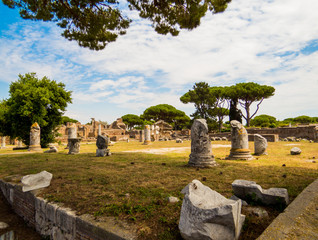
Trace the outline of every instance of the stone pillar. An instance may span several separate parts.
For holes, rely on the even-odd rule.
[[[7,137],[3,136],[1,138],[1,148],[0,149],[5,149],[6,147],[6,138]]]
[[[69,139],[73,138],[77,138],[77,128],[75,123],[71,123],[68,127],[67,129],[68,139],[68,143],[65,149],[69,149],[69,145],[70,145]]]
[[[98,135],[96,143],[96,145],[98,148],[96,151],[96,157],[100,157],[109,156],[111,155],[109,148],[108,150],[109,138],[106,136]]]
[[[144,145],[147,145],[151,143],[151,134],[150,125],[145,125],[144,132]]]
[[[81,138],[69,138],[68,140],[69,146],[69,150],[68,154],[79,154],[80,152],[80,144]]]
[[[210,139],[208,133],[208,127],[205,119],[195,119],[193,124],[191,128],[191,153],[189,157],[189,161],[188,164],[189,166],[198,167],[212,167],[218,165],[215,161],[214,157],[212,154],[212,147]]]
[[[231,146],[230,155],[225,159],[232,160],[249,160],[253,159],[252,155],[250,153],[248,142],[248,134],[246,130],[242,124],[239,121],[233,120],[230,122],[231,126]]]
[[[16,147],[21,148],[23,147],[23,143],[22,140],[18,140],[18,146]]]
[[[40,125],[39,127],[38,123],[34,123],[31,127],[30,134],[30,140],[29,147],[28,151],[42,151],[40,144]]]
[[[99,124],[98,127],[98,135],[102,135],[101,132],[101,124]]]
[[[139,135],[140,133],[140,139],[139,140],[140,142],[144,142],[144,130],[140,130]]]
[[[258,134],[254,134],[254,152],[255,152],[254,154],[259,156],[260,155],[267,155],[266,150],[267,150],[267,146],[268,146],[266,138],[265,138],[262,136]]]

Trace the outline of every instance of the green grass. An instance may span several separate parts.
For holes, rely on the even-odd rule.
[[[45,170],[53,173],[53,179],[50,186],[43,191],[41,195],[51,201],[60,202],[81,214],[88,213],[97,217],[110,215],[128,221],[137,228],[140,239],[181,239],[177,226],[182,202],[175,204],[170,204],[165,200],[169,196],[183,197],[180,191],[195,178],[226,197],[230,197],[232,193],[231,183],[236,179],[243,179],[255,181],[264,188],[277,187],[283,187],[288,189],[290,199],[294,199],[304,188],[318,177],[318,163],[307,162],[318,158],[318,143],[300,142],[298,146],[303,150],[302,155],[292,156],[288,153],[293,146],[287,146],[287,142],[269,143],[268,155],[257,157],[251,161],[235,161],[223,160],[229,153],[230,148],[213,148],[213,153],[219,166],[208,169],[199,169],[187,167],[188,158],[190,150],[181,153],[151,154],[123,151],[155,149],[174,147],[190,147],[189,141],[179,144],[172,142],[155,142],[150,145],[144,145],[136,141],[127,142],[119,142],[110,147],[112,156],[101,158],[95,156],[96,144],[81,144],[81,155],[68,155],[63,146],[59,147],[60,153],[54,154],[0,155],[0,178],[10,180],[12,175],[24,175],[39,172]],[[255,239],[278,213],[276,209],[268,208],[271,218],[263,220],[248,216],[241,239]],[[213,144],[231,144],[228,142],[213,142]],[[250,143],[250,149],[253,149],[253,143]]]

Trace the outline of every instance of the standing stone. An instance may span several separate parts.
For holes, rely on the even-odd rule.
[[[145,131],[141,130],[139,132],[139,142],[144,142],[144,132]]]
[[[30,142],[28,151],[42,151],[40,144],[40,125],[39,127],[38,123],[34,123],[31,127],[30,134]]]
[[[1,138],[1,148],[0,149],[5,149],[6,147],[6,138],[7,137],[3,136]]]
[[[266,150],[267,150],[267,146],[268,146],[266,138],[265,138],[258,134],[254,134],[254,149],[255,155],[267,155]]]
[[[98,135],[96,143],[96,145],[98,148],[96,151],[96,156],[99,157],[110,156],[110,152],[108,148],[109,138],[106,136]]]
[[[68,143],[65,149],[69,149],[70,142],[69,139],[73,138],[77,138],[77,130],[76,125],[77,124],[73,123],[68,127],[67,131],[68,137]]]
[[[189,157],[189,161],[188,164],[189,166],[198,167],[212,167],[217,165],[215,161],[214,157],[212,154],[212,147],[210,139],[208,133],[208,127],[205,119],[195,119],[193,124],[191,128],[191,153]]]
[[[230,155],[225,159],[232,160],[249,160],[253,159],[253,158],[248,147],[248,135],[246,130],[242,124],[239,121],[233,120],[230,122],[231,126],[231,138],[232,136],[231,142],[231,146]]]
[[[183,200],[180,217],[179,226],[180,232],[183,239],[188,240],[234,240],[238,239],[245,219],[245,216],[241,214],[242,202],[228,199],[217,192],[204,185],[199,180],[194,180],[189,184],[180,192],[185,195]]]
[[[142,144],[146,145],[149,145],[151,142],[151,134],[150,125],[145,125],[144,132],[144,143]]]
[[[101,132],[101,124],[99,124],[98,127],[98,135],[102,135]]]
[[[79,154],[80,150],[80,144],[81,138],[70,138],[68,139],[69,145],[69,150],[68,154]]]

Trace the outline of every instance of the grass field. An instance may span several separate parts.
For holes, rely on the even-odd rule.
[[[96,145],[92,144],[81,143],[81,154],[75,155],[67,155],[63,145],[59,147],[60,152],[56,154],[10,154],[0,155],[0,178],[7,180],[13,180],[12,176],[21,176],[46,170],[54,175],[50,186],[42,191],[41,195],[50,201],[62,203],[81,214],[88,213],[93,215],[97,218],[104,216],[115,216],[134,225],[138,231],[139,239],[180,239],[178,224],[182,201],[176,204],[170,204],[165,200],[169,196],[174,196],[182,199],[181,190],[194,179],[198,179],[203,183],[226,197],[230,197],[232,193],[231,183],[236,179],[254,180],[264,188],[277,187],[287,188],[291,201],[295,198],[304,188],[318,177],[318,165],[315,161],[318,157],[318,143],[300,142],[295,144],[302,149],[301,155],[292,156],[289,151],[293,146],[288,142],[269,143],[268,155],[257,157],[250,161],[238,161],[222,160],[229,154],[230,142],[213,142],[212,151],[219,166],[208,169],[199,169],[187,167],[188,158],[190,151],[190,141],[178,144],[173,141],[161,142],[155,142],[150,145],[143,145],[136,141],[128,142],[119,142],[110,147],[112,156],[101,158],[95,157]],[[247,215],[247,218],[240,239],[255,239],[278,214],[279,210],[269,207],[265,207],[271,217],[262,219],[248,215],[246,209],[241,210]],[[150,154],[135,151],[151,151],[155,152],[163,148],[180,148],[184,148],[179,151],[165,149],[164,154]],[[8,149],[0,150],[0,154],[17,152]],[[226,145],[221,147],[216,147],[216,144]],[[252,141],[249,148],[253,149]]]

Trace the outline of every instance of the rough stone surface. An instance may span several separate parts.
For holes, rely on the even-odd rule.
[[[77,130],[76,125],[77,124],[73,123],[68,127],[67,132],[68,130],[68,136],[69,140],[71,138],[77,138]]]
[[[183,140],[178,138],[177,140],[176,138],[176,143],[183,143]]]
[[[44,153],[57,153],[58,151],[58,150],[55,146],[51,146],[50,149],[45,151]]]
[[[145,125],[144,132],[144,143],[142,144],[147,145],[151,143],[151,134],[150,125]]]
[[[239,200],[240,202],[241,200],[242,206],[248,206],[248,203],[245,201],[241,199],[234,195],[232,195],[229,199],[237,201]]]
[[[236,196],[247,201],[259,201],[266,205],[274,205],[279,204],[288,205],[289,201],[289,199],[287,189],[283,188],[276,188],[264,189],[259,185],[252,181],[242,180],[235,180],[232,184],[232,188],[235,195]]]
[[[248,147],[248,134],[246,130],[242,124],[239,121],[233,120],[230,122],[231,126],[231,146],[230,155],[225,159],[234,160],[249,160],[253,159],[253,158]]]
[[[189,157],[189,161],[188,164],[189,166],[200,167],[212,167],[217,165],[215,161],[214,157],[212,154],[212,147],[210,139],[208,133],[208,128],[205,119],[195,119],[193,124],[191,128],[191,153]]]
[[[182,205],[179,224],[179,227],[181,235],[185,240],[210,240],[214,239],[223,240],[227,240],[238,239],[241,231],[241,228],[245,219],[245,216],[241,214],[241,202],[228,199],[204,185],[199,180],[194,180],[181,191],[185,196]]]
[[[109,149],[97,149],[96,152],[96,157],[101,157],[110,156],[111,154]]]
[[[254,154],[257,155],[267,155],[266,149],[267,151],[267,146],[268,146],[266,138],[265,138],[258,134],[254,134]]]
[[[30,134],[30,140],[29,151],[42,151],[40,144],[40,125],[39,127],[38,123],[34,123],[31,127]]]
[[[0,230],[2,230],[7,228],[10,226],[8,224],[4,222],[0,222]]]
[[[69,146],[69,150],[68,154],[79,154],[80,152],[80,144],[81,138],[70,138],[69,140],[68,138]]]
[[[109,138],[106,136],[98,135],[96,143],[96,145],[98,148],[99,149],[106,149],[108,148]]]
[[[300,155],[302,151],[301,150],[301,149],[297,147],[293,147],[290,151],[290,154],[293,155]]]
[[[6,147],[6,137],[5,136],[1,136],[1,145],[0,149],[5,149]]]
[[[48,187],[50,184],[51,180],[53,176],[52,174],[46,171],[42,171],[41,173],[35,174],[25,175],[27,176],[22,177],[21,181],[23,185],[22,190],[24,192],[25,192],[46,187]]]
[[[168,202],[171,203],[176,203],[180,201],[179,198],[171,196],[170,195],[167,199]]]

